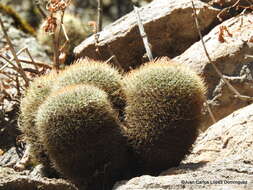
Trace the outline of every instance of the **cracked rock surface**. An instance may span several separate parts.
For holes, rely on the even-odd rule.
[[[253,55],[252,28],[251,20],[253,19],[253,14],[245,14],[245,15],[234,17],[220,24],[210,31],[203,39],[208,52],[212,60],[224,76],[242,95],[253,96],[253,57],[248,55]],[[223,118],[238,109],[250,104],[250,102],[241,100],[239,98],[235,98],[233,94],[220,78],[212,66],[205,53],[200,41],[194,44],[179,56],[173,59],[173,60],[190,67],[203,77],[208,89],[208,96],[210,107],[217,121]],[[203,121],[203,129],[207,128],[213,123],[207,111],[205,111]],[[229,33],[225,32],[223,36],[223,41],[219,39],[220,27],[222,26],[226,26]]]
[[[146,175],[134,178],[128,181],[121,181],[114,185],[114,190],[131,190],[136,189],[155,190],[176,189],[193,190],[197,189],[224,190],[251,190],[253,186],[253,153],[252,149],[253,141],[253,104],[248,106],[235,112],[213,125],[198,138],[195,144],[192,152],[178,167],[172,168],[162,173],[161,176],[156,177],[148,176]]]
[[[173,57],[185,51],[190,45],[198,40],[198,33],[195,28],[194,21],[192,17],[192,7],[190,0],[155,0],[149,4],[140,8],[139,11],[142,21],[150,43],[152,47],[152,52],[155,58],[157,56],[166,56]],[[74,50],[76,57],[85,57],[85,56],[96,59],[106,60],[110,58],[112,53],[117,57],[118,61],[123,69],[128,70],[137,66],[146,61],[145,50],[137,25],[137,21],[134,12],[131,12],[113,23],[105,27],[103,31],[99,33],[98,43],[96,44],[94,35],[84,41],[78,46]],[[198,0],[194,0],[195,5],[198,10],[198,15],[201,25],[201,31],[207,31],[216,20],[216,16],[220,11]],[[99,51],[96,51],[97,47]]]

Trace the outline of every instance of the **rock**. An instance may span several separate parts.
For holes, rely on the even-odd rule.
[[[192,9],[191,0],[156,0],[143,7],[139,10],[149,41],[152,46],[152,51],[155,57],[158,56],[166,56],[173,57],[183,52],[193,43],[197,41],[198,37],[198,33],[195,27],[192,15]],[[119,62],[124,69],[127,70],[131,67],[136,67],[146,60],[143,57],[145,53],[144,45],[137,26],[136,15],[132,12],[105,27],[103,31],[99,33],[99,37],[97,47],[96,46],[94,35],[84,41],[78,46],[74,50],[76,57],[85,57],[85,56],[96,59],[106,60],[111,57],[110,50],[116,56]],[[198,10],[198,15],[201,25],[201,30],[206,31],[214,22],[219,11],[198,0],[195,0],[195,5]],[[99,53],[95,50],[98,47]]]
[[[17,26],[14,19],[11,16],[4,12],[0,10],[0,16],[4,23],[4,25],[15,49],[17,51],[27,46],[31,54],[34,59],[35,60],[48,64],[51,62],[49,58],[46,54],[45,52],[45,48],[38,43],[35,37],[30,34],[25,32],[20,29],[16,28]],[[7,44],[6,40],[3,38],[0,42],[0,49],[6,46]],[[29,56],[25,53],[22,53],[19,57],[23,59],[30,60]],[[0,30],[0,36],[3,36],[2,30]],[[8,55],[12,55],[11,54],[8,50]]]
[[[199,136],[191,153],[184,162],[186,163],[190,162],[194,162],[224,160],[225,158],[231,161],[236,161],[253,165],[253,152],[252,148],[253,144],[253,103],[251,105],[236,111],[227,117],[221,120],[207,129],[204,133]]]
[[[251,2],[247,0],[239,0],[241,1],[235,0],[200,0],[207,3],[213,6],[218,7],[224,8],[227,7],[235,5],[246,6],[250,6],[251,4]]]
[[[39,25],[41,19],[41,15],[38,14],[38,12],[35,7],[35,1],[33,0],[22,0],[22,5],[19,0],[1,0],[1,3],[5,5],[7,5],[11,7],[24,19],[30,24],[34,27],[38,26],[38,23]]]
[[[29,172],[28,171],[20,172],[19,173],[10,168],[0,167],[0,189],[3,190],[8,190],[37,190],[78,190],[75,186],[68,182],[62,179],[52,179],[35,177],[29,176]]]
[[[0,157],[0,166],[11,167],[13,167],[20,159],[18,155],[15,147],[13,147],[11,148],[1,156]]]
[[[217,162],[205,165],[197,169],[193,169],[194,164],[182,165],[180,169],[181,169],[181,173],[172,174],[168,174],[164,173],[163,176],[156,177],[144,175],[145,176],[136,177],[128,181],[119,182],[115,184],[113,190],[134,190],[138,189],[153,190],[192,190],[199,189],[203,190],[207,189],[214,190],[223,190],[221,189],[238,190],[240,189],[249,190],[252,188],[252,173],[253,169],[252,165],[245,164],[241,163],[239,164],[235,162]],[[238,169],[238,168],[242,167],[242,170]]]
[[[215,63],[215,64],[231,83],[242,95],[253,96],[253,57],[247,56],[253,54],[252,27],[251,21],[253,17],[252,13],[247,15],[238,16],[230,19],[217,26],[208,34],[203,38],[208,52],[211,58]],[[234,97],[234,95],[223,82],[215,71],[206,56],[200,41],[194,44],[179,56],[173,59],[173,60],[189,66],[203,77],[208,87],[208,97],[211,109],[213,112],[216,120],[220,120],[234,111],[247,105],[251,102],[241,100]],[[205,129],[213,123],[207,111],[204,112],[203,129]],[[231,36],[226,31],[224,34],[224,43],[219,38],[220,26],[226,26]]]
[[[128,181],[117,182],[112,190],[127,190],[142,189],[149,190],[178,189],[190,190],[199,189],[222,190],[248,190],[252,189],[253,181],[253,153],[252,149],[253,141],[253,104],[248,106],[231,114],[231,115],[212,126],[201,135],[196,142],[192,152],[178,167],[172,168],[162,173],[161,176],[156,177],[148,176],[142,176],[134,178]]]

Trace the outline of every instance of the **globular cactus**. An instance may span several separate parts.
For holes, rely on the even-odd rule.
[[[97,186],[93,189],[101,189],[114,182],[120,177],[120,174],[126,166],[126,150],[124,147],[125,139],[121,134],[121,130],[118,123],[116,113],[113,109],[106,93],[102,90],[94,86],[88,85],[74,85],[68,86],[52,93],[40,107],[37,114],[36,123],[40,131],[40,137],[51,160],[56,169],[74,182],[79,185],[84,182],[91,186]]]
[[[26,91],[23,98],[21,99],[19,119],[18,118],[19,128],[25,136],[25,138],[30,147],[32,159],[36,162],[44,163],[46,165],[48,164],[48,160],[43,149],[43,145],[42,144],[39,140],[37,126],[36,128],[35,121],[36,115],[39,107],[50,93],[53,82],[56,80],[57,74],[53,73],[51,73],[37,78],[31,83],[29,87]]]
[[[205,87],[201,79],[192,71],[183,66],[171,62],[164,58],[147,64],[127,74],[124,79],[125,85],[126,100],[127,104],[125,112],[126,118],[126,127],[125,133],[128,139],[140,168],[146,172],[152,174],[157,174],[163,170],[176,165],[182,160],[189,151],[197,136],[200,125],[202,105],[205,99]]]
[[[122,111],[125,105],[125,95],[122,89],[122,76],[117,69],[106,63],[93,60],[89,59],[79,59],[72,65],[67,68],[61,73],[59,75],[57,82],[56,82],[53,90],[56,90],[68,85],[79,84],[91,84],[96,86],[100,88],[106,92],[109,96],[110,101],[113,105],[113,108],[117,110],[122,118]]]

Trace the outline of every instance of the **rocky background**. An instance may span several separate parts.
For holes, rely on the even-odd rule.
[[[148,189],[190,189],[234,190],[253,189],[253,110],[252,99],[244,99],[235,97],[233,93],[215,71],[205,53],[194,21],[192,5],[190,0],[166,0],[142,1],[133,1],[133,4],[140,6],[140,15],[151,46],[153,57],[167,56],[176,61],[190,67],[202,76],[208,87],[207,101],[216,121],[212,120],[206,106],[203,112],[202,132],[195,144],[191,154],[177,167],[169,168],[158,176],[140,176],[127,181],[122,181],[115,184],[113,190]],[[229,82],[243,95],[253,97],[253,23],[252,5],[250,1],[225,0],[221,1],[194,0],[201,31],[204,36],[203,39],[211,59]],[[72,51],[76,57],[90,57],[96,59],[108,60],[112,54],[118,59],[111,62],[126,71],[139,66],[148,60],[144,46],[137,25],[131,2],[126,0],[104,0],[103,30],[99,34],[98,44],[91,31],[86,39]],[[22,155],[24,147],[18,143],[22,136],[17,129],[18,100],[14,98],[17,93],[14,88],[3,89],[5,83],[1,83],[0,100],[0,189],[75,189],[77,188],[66,180],[44,177],[38,174],[39,167],[33,167],[23,172],[16,172],[12,168]],[[47,54],[45,46],[40,44],[36,38],[36,34],[18,27],[14,18],[0,10],[0,16],[3,20],[8,33],[17,51],[26,46],[28,47],[34,59],[47,64],[51,63],[51,57]],[[25,0],[1,0],[0,3],[11,6],[14,10],[36,30],[42,21],[41,17],[35,7],[35,1]],[[73,0],[68,10],[69,12],[77,15],[82,21],[84,26],[89,30],[88,21],[96,20],[96,0]],[[0,49],[4,49],[7,44],[0,29]],[[20,54],[21,59],[28,59],[28,55]],[[0,68],[6,62],[0,60]],[[5,80],[4,76],[0,74],[1,81]],[[6,91],[11,97],[7,96]]]

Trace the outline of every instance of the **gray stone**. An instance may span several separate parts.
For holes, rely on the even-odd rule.
[[[7,15],[0,11],[0,15],[6,29],[9,37],[16,51],[17,51],[25,47],[27,47],[29,50],[31,54],[34,59],[35,60],[48,64],[51,62],[49,58],[46,54],[45,52],[45,48],[38,43],[35,37],[30,34],[26,33],[25,32],[21,30],[16,28],[15,23],[15,21],[8,15]],[[2,30],[0,30],[0,49],[6,46],[7,42],[4,37],[3,34]],[[23,59],[30,60],[30,59],[27,54],[23,53],[19,57]],[[7,55],[11,56],[12,55],[9,50]]]
[[[253,55],[252,30],[251,20],[253,19],[253,14],[249,14],[231,18],[212,29],[210,33],[206,35],[203,39],[209,54],[212,60],[218,68],[241,94],[249,96],[253,96],[253,57],[247,56],[248,55]],[[207,93],[211,109],[212,110],[217,121],[223,118],[238,109],[248,105],[250,102],[241,100],[234,97],[234,95],[228,88],[220,78],[213,68],[205,53],[200,41],[194,44],[179,56],[173,59],[173,60],[190,67],[203,77],[208,87],[208,93]],[[220,26],[226,26],[228,30],[232,35],[231,38],[225,31],[224,38],[225,42],[221,42],[219,39]],[[203,121],[203,129],[205,129],[213,123],[207,111],[205,110]]]
[[[115,184],[113,190],[134,190],[138,189],[153,190],[182,190],[180,189],[189,190],[201,189],[220,190],[251,190],[253,186],[253,153],[252,149],[253,141],[253,104],[235,112],[212,126],[199,137],[196,142],[192,152],[179,166],[165,171],[158,177],[146,176],[146,175],[134,178],[128,181],[122,181]]]
[[[28,171],[20,172],[15,172],[13,169],[0,166],[0,190],[78,190],[75,186],[68,182],[62,179],[52,179],[36,177],[29,176],[29,175]]]
[[[192,5],[190,0],[156,0],[143,7],[139,10],[144,27],[151,45],[154,56],[165,56],[173,57],[183,52],[192,44],[198,40],[198,33],[195,27],[192,15]],[[130,13],[104,28],[104,30],[99,33],[98,45],[95,41],[94,35],[84,41],[78,46],[74,50],[76,57],[85,57],[85,56],[96,59],[106,60],[111,57],[110,50],[116,56],[121,66],[127,71],[130,67],[135,67],[141,64],[145,60],[145,51],[141,37],[137,25],[136,17],[133,11]],[[195,5],[198,10],[198,15],[201,25],[201,30],[204,31],[208,29],[214,22],[219,11],[198,0],[195,0]],[[96,51],[97,48],[100,51]],[[109,46],[110,52],[108,49]]]
[[[16,149],[17,148],[13,147],[11,148],[6,152],[2,155],[0,157],[0,166],[11,167],[13,167],[20,159],[16,151]]]

